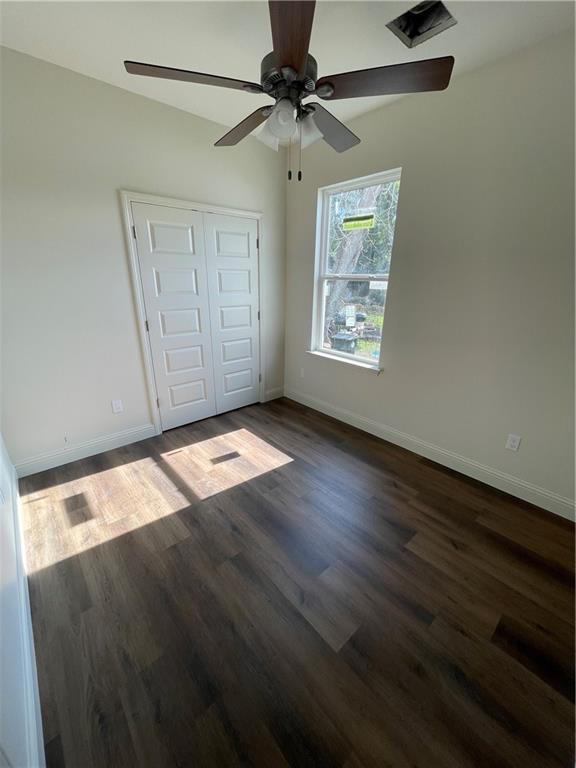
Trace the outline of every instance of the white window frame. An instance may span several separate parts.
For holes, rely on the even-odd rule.
[[[380,362],[382,356],[383,334],[381,340],[378,364],[373,364],[366,358],[356,355],[323,347],[324,313],[324,287],[327,280],[336,280],[357,281],[376,280],[389,283],[389,273],[363,274],[339,274],[329,273],[327,269],[328,250],[327,246],[329,215],[329,197],[334,194],[360,188],[401,180],[401,167],[344,182],[319,188],[318,192],[315,267],[313,314],[311,342],[309,351],[314,354],[354,364],[378,373],[382,370]],[[387,301],[384,306],[385,315]]]

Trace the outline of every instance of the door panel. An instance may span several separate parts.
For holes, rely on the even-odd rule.
[[[137,203],[132,203],[142,286],[147,317],[155,380],[158,393],[162,430],[168,429],[210,416],[216,413],[206,258],[204,247],[204,229],[203,214],[194,211]]]
[[[218,414],[259,401],[259,320],[257,228],[257,221],[232,216],[205,214],[205,231],[212,332],[216,403]]]

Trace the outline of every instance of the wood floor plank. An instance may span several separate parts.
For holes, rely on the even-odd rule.
[[[513,519],[491,511],[486,511],[477,518],[477,523],[531,551],[548,561],[555,564],[568,571],[572,568],[575,553],[573,537],[564,535],[558,537],[554,535],[553,530],[549,530],[543,525],[541,520],[536,521],[531,516],[520,525]]]
[[[421,761],[414,764],[427,764],[457,768],[474,768],[479,764],[501,767],[515,765],[523,765],[535,768],[541,764],[541,758],[523,744],[515,745],[514,738],[503,731],[498,721],[499,709],[495,706],[487,713],[477,704],[477,697],[471,697],[465,676],[457,665],[451,663],[433,643],[426,643],[420,634],[406,627],[399,616],[398,622],[383,622],[379,628],[365,625],[342,651],[343,660],[360,676],[379,699],[395,702],[395,718],[401,725],[407,741],[406,750],[414,743],[418,744],[417,754]],[[430,733],[430,722],[434,723],[433,738],[422,745],[417,743],[420,735]]]
[[[296,752],[298,765],[341,765],[352,745],[369,765],[404,766],[410,764],[408,756],[402,753],[397,741],[392,723],[387,728],[384,713],[388,707],[383,701],[379,710],[361,681],[332,652],[328,653],[316,634],[311,632],[299,613],[285,600],[272,583],[258,575],[243,557],[239,557],[220,568],[234,592],[242,595],[242,608],[251,622],[256,622],[262,647],[272,651],[277,673],[284,688],[297,697],[290,702],[299,713],[301,733],[291,735],[289,744],[292,749],[304,735],[310,743],[305,753]],[[346,698],[339,695],[334,668],[339,668],[342,677],[341,684],[346,684]],[[332,733],[330,740],[322,747],[318,737],[318,727]],[[358,710],[363,713],[362,719],[357,718]]]
[[[565,610],[558,613],[542,602],[538,595],[517,590],[491,573],[489,569],[474,567],[469,558],[465,557],[460,549],[456,549],[432,534],[420,532],[406,545],[407,549],[439,571],[461,582],[487,600],[491,601],[494,607],[502,613],[510,612],[544,628],[553,635],[567,648],[572,648],[574,641],[574,606],[565,605]]]
[[[575,682],[573,666],[568,661],[565,648],[547,632],[541,628],[518,618],[503,616],[500,620],[492,636],[492,642],[507,653],[572,702],[574,702],[574,688]]]
[[[516,733],[520,732],[525,743],[539,753],[542,760],[555,759],[558,765],[568,765],[573,758],[571,739],[573,738],[573,709],[569,702],[539,678],[493,645],[478,639],[461,627],[441,618],[434,621],[430,632],[438,639],[454,660],[466,670],[469,679],[484,690],[489,690],[506,713],[503,717],[507,728]],[[524,690],[524,695],[518,699],[516,689]],[[540,708],[534,707],[534,702],[540,702]]]
[[[283,399],[234,411],[19,481],[48,766],[72,768],[193,768],[289,768],[573,768],[574,530],[566,521],[300,405]]]

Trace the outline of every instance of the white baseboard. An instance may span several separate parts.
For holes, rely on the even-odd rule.
[[[457,471],[570,520],[575,520],[575,502],[571,499],[460,455],[384,424],[372,420],[326,402],[292,390],[285,390],[285,396],[298,402],[335,418]]]
[[[267,402],[271,400],[283,397],[284,393],[283,387],[279,387],[267,390],[266,390],[264,394],[264,398],[263,402]]]
[[[152,424],[146,424],[83,442],[60,451],[54,451],[40,455],[18,462],[15,466],[18,477],[23,477],[97,454],[151,437],[157,434],[156,427]]]

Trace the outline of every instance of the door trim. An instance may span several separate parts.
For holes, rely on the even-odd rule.
[[[149,335],[146,329],[146,318],[144,298],[138,256],[133,230],[134,225],[131,203],[143,203],[181,209],[192,210],[203,213],[213,213],[252,219],[257,221],[257,237],[261,246],[262,231],[261,223],[263,216],[261,212],[229,208],[127,190],[119,190],[124,228],[124,235],[129,258],[130,275],[145,376],[146,386],[151,420],[157,435],[162,433],[160,414],[156,401],[158,395],[154,375]],[[265,352],[262,340],[262,269],[261,248],[258,247],[258,276],[260,320],[259,327],[260,369],[259,398],[262,403],[265,399],[265,378],[262,372],[265,368]]]

